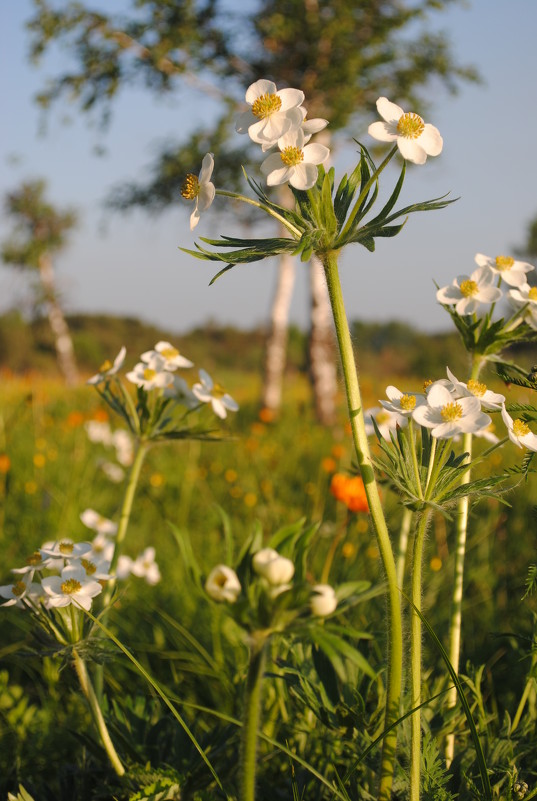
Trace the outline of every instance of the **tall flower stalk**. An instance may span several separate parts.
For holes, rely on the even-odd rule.
[[[248,671],[246,679],[241,738],[240,769],[241,784],[240,789],[240,801],[255,801],[255,791],[258,737],[261,718],[261,705],[263,678],[266,656],[267,638],[259,631],[251,637]]]

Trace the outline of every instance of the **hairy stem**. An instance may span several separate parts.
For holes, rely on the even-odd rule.
[[[338,252],[331,251],[320,255],[324,267],[342,364],[350,420],[355,450],[369,505],[371,516],[388,587],[388,668],[385,722],[386,729],[396,722],[399,718],[402,675],[402,631],[401,602],[394,556],[370,455],[358,377],[348,322],[346,315],[338,269]],[[397,738],[397,730],[395,726],[384,736],[378,801],[390,801],[392,788]]]
[[[257,744],[261,713],[261,701],[263,677],[266,657],[266,640],[264,636],[258,643],[254,638],[250,653],[250,659],[246,683],[244,704],[240,767],[241,771],[241,782],[240,801],[254,801],[255,794]]]

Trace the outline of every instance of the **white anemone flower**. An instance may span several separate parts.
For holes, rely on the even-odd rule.
[[[407,394],[402,392],[394,386],[391,385],[386,388],[387,401],[380,400],[381,406],[386,410],[405,417],[409,417],[417,406],[426,403],[426,397],[421,393],[411,393]]]
[[[84,568],[79,565],[73,564],[65,567],[62,571],[60,576],[50,576],[42,579],[42,586],[48,597],[48,607],[65,607],[69,605],[79,606],[88,611],[91,607],[93,598],[102,592],[102,585],[97,581],[88,577]]]
[[[42,593],[41,584],[32,582],[33,573],[28,573],[22,578],[17,579],[11,584],[0,586],[0,598],[8,599],[0,606],[11,606],[15,605],[21,607],[26,606],[23,602],[25,599],[29,601],[36,601],[41,597]]]
[[[112,435],[112,445],[114,446],[116,453],[116,457],[119,463],[124,466],[129,466],[133,463],[134,454],[133,441],[132,437],[126,429],[116,429]]]
[[[313,586],[313,594],[310,600],[310,607],[312,612],[315,616],[324,617],[333,613],[337,606],[337,598],[333,587],[326,584],[318,584]]]
[[[155,389],[163,389],[168,386],[173,382],[173,377],[171,373],[165,369],[165,359],[161,356],[157,354],[144,361],[137,363],[133,369],[126,374],[126,379],[147,391]]]
[[[367,436],[375,435],[376,433],[373,423],[374,420],[383,439],[390,441],[391,432],[395,433],[398,425],[401,428],[407,427],[408,422],[407,417],[400,413],[381,407],[372,407],[366,410],[364,414],[365,420],[365,428]]]
[[[113,440],[112,430],[108,422],[96,420],[89,420],[84,425],[88,438],[92,443],[100,443],[106,446],[111,445]]]
[[[91,551],[91,543],[87,542],[75,542],[70,539],[64,539],[54,542],[46,543],[39,549],[43,557],[50,557],[56,560],[65,560],[81,558]]]
[[[73,566],[78,566],[82,568],[88,578],[97,581],[106,581],[112,577],[110,573],[109,573],[111,560],[102,556],[99,558],[90,558],[90,555],[79,560],[75,560],[69,564]]]
[[[104,363],[99,369],[98,373],[91,377],[87,382],[88,384],[95,385],[99,384],[113,376],[120,370],[124,362],[126,354],[126,349],[124,345],[120,350],[113,363],[107,360]]]
[[[306,144],[306,137],[302,127],[289,132],[278,139],[279,152],[270,154],[262,163],[260,167],[262,173],[267,176],[267,185],[274,186],[289,183],[298,190],[306,190],[311,188],[316,184],[318,173],[318,165],[325,162],[331,152],[327,147],[318,143]]]
[[[181,196],[188,200],[195,200],[195,207],[190,218],[190,230],[193,230],[198,224],[202,213],[208,210],[214,199],[216,192],[215,185],[210,181],[214,167],[214,158],[212,153],[207,153],[202,160],[202,166],[198,177],[191,173],[187,174],[181,189]]]
[[[443,305],[455,305],[456,313],[463,316],[477,313],[482,305],[489,305],[499,300],[503,296],[500,288],[493,286],[494,276],[490,268],[484,265],[472,272],[470,276],[466,275],[459,275],[451,284],[438,290],[436,294],[437,301]]]
[[[130,571],[133,575],[139,578],[144,578],[146,582],[152,586],[156,585],[161,579],[161,574],[157,563],[155,559],[156,552],[154,547],[150,546],[145,549],[131,564]]]
[[[534,266],[526,262],[518,261],[509,256],[500,255],[494,258],[485,255],[478,252],[475,257],[475,262],[480,266],[485,266],[491,269],[493,274],[500,277],[507,284],[513,287],[522,287],[527,281],[526,274],[535,269]]]
[[[173,371],[179,368],[187,368],[192,367],[194,363],[182,355],[179,350],[170,343],[166,341],[159,341],[152,350],[146,352],[141,355],[141,361],[146,362],[150,362],[155,355],[161,356],[165,360],[163,368],[168,371]]]
[[[478,398],[483,408],[491,410],[499,410],[505,401],[505,396],[499,393],[495,393],[487,388],[486,384],[473,379],[471,379],[466,383],[459,381],[454,375],[449,368],[446,368],[448,377],[453,387],[455,397],[459,398],[467,396],[469,397],[473,396]]]
[[[104,473],[108,479],[114,483],[118,484],[122,482],[125,477],[125,472],[119,465],[109,461],[102,460],[99,465]]]
[[[513,419],[506,410],[505,405],[503,405],[501,411],[502,418],[507,428],[509,438],[513,443],[519,447],[523,447],[531,451],[537,451],[537,436],[532,432],[527,423],[520,419]]]
[[[525,307],[522,313],[522,318],[532,329],[537,330],[537,287],[532,287],[526,283],[517,288],[508,290],[508,299],[511,304],[517,311]]]
[[[267,580],[272,585],[287,585],[293,577],[295,570],[295,566],[291,560],[282,556],[275,550],[271,548],[263,548],[255,553],[252,558],[252,567],[256,573]]]
[[[307,118],[305,109],[303,109],[304,117],[301,127],[304,134],[304,140],[306,144],[310,140],[312,136],[324,129],[329,125],[329,121],[322,118],[315,118],[309,119]]]
[[[86,508],[80,515],[81,522],[88,528],[98,533],[110,536],[114,536],[117,532],[118,524],[109,519],[104,517],[92,508]]]
[[[12,568],[11,572],[20,575],[31,573],[45,569],[54,569],[55,567],[59,569],[64,566],[64,560],[44,555],[40,550],[36,550],[26,558],[24,566],[19,568]],[[43,547],[46,548],[52,546],[54,542],[46,542]]]
[[[398,148],[404,159],[420,165],[425,163],[428,156],[437,156],[441,153],[443,146],[443,140],[437,128],[430,124],[426,124],[418,114],[411,112],[406,112],[399,106],[390,101],[385,97],[379,97],[376,104],[378,112],[384,121],[378,121],[371,124],[368,129],[369,134],[374,138],[383,142],[396,142]]]
[[[285,134],[301,126],[304,115],[301,106],[304,100],[304,93],[300,90],[289,88],[277,90],[276,84],[269,80],[261,79],[250,85],[246,92],[245,100],[252,107],[247,111],[241,113],[236,123],[236,131],[241,134],[247,133],[254,142],[262,145],[264,150],[274,145]]]
[[[214,412],[219,418],[224,419],[227,417],[227,411],[237,411],[239,407],[235,400],[218,384],[214,383],[210,375],[204,370],[200,368],[199,373],[200,382],[193,385],[192,392],[197,399],[203,403],[210,403]]]
[[[234,603],[237,599],[241,592],[241,586],[238,577],[234,570],[225,565],[219,564],[212,569],[207,578],[205,584],[205,589],[207,593],[213,600]]]
[[[115,547],[113,542],[109,540],[108,536],[102,533],[98,533],[91,543],[92,547],[91,550],[83,557],[94,562],[108,561],[109,564],[113,557]]]
[[[452,438],[462,433],[475,433],[489,426],[491,422],[491,418],[481,411],[481,405],[478,397],[470,396],[456,399],[447,387],[442,383],[437,382],[430,387],[427,396],[427,403],[416,408],[411,416],[419,425],[431,429],[432,436],[438,439],[447,439]]]
[[[164,396],[172,399],[177,403],[186,406],[187,409],[193,409],[197,407],[199,402],[186,381],[181,376],[174,374],[173,377],[173,381],[164,391]]]

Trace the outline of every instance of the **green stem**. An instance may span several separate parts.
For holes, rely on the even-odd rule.
[[[385,719],[386,729],[399,719],[403,659],[401,602],[394,556],[377,484],[375,479],[365,426],[365,421],[357,371],[338,270],[338,251],[330,251],[319,255],[324,267],[342,365],[350,420],[355,450],[369,505],[371,517],[387,582],[389,610],[388,619],[388,668]],[[397,729],[395,725],[384,737],[378,801],[390,801],[397,740]]]
[[[264,635],[257,642],[254,634],[250,654],[250,659],[246,683],[243,717],[240,766],[241,770],[241,784],[240,801],[254,801],[255,793],[257,744],[261,712],[261,701],[263,677],[266,657],[266,639]]]
[[[403,515],[400,528],[397,554],[396,569],[397,581],[399,588],[403,587],[408,542],[413,514],[412,510],[408,509],[404,509]]]
[[[112,765],[117,775],[122,777],[125,773],[125,769],[116,751],[107,727],[96,695],[92,685],[86,665],[84,661],[74,648],[73,653],[75,667],[82,690],[87,700],[100,736],[103,745],[106,751]]]
[[[412,565],[411,594],[412,605],[411,616],[411,705],[414,709],[421,704],[422,635],[421,626],[421,620],[417,612],[421,610],[423,546],[430,513],[426,512],[421,516],[414,541]],[[411,717],[410,791],[409,801],[419,801],[420,797],[421,735],[421,710],[417,709]]]
[[[465,496],[459,500],[457,508],[455,558],[451,616],[449,634],[449,658],[455,672],[459,672],[462,619],[462,608],[465,558],[468,522],[469,504],[469,497]],[[446,763],[449,768],[454,756],[455,740],[455,734],[451,733],[446,736],[445,755]],[[463,438],[463,452],[468,454],[467,461],[469,465],[472,459],[473,437],[472,433],[466,433]],[[457,689],[454,685],[448,692],[446,702],[448,709],[457,706]],[[480,371],[482,362],[474,359],[471,375],[471,380],[477,380]],[[461,486],[470,482],[471,476],[471,470],[469,466],[461,478]]]
[[[216,194],[224,197],[228,197],[251,205],[264,211],[271,216],[276,219],[299,239],[302,235],[302,231],[296,227],[283,216],[272,209],[268,206],[253,199],[233,192],[217,189]]]

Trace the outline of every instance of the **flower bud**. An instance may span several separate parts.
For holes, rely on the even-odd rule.
[[[309,604],[313,615],[323,617],[329,615],[334,612],[337,606],[337,600],[334,589],[330,585],[324,584],[318,584],[313,587],[313,594]]]
[[[213,600],[234,603],[237,599],[241,591],[241,586],[235,571],[225,565],[217,565],[210,573],[206,580],[205,587],[206,592]]]
[[[254,554],[252,561],[252,565],[255,572],[264,578],[272,585],[276,585],[287,584],[293,577],[295,570],[294,564],[290,559],[280,556],[273,548],[264,548]]]

